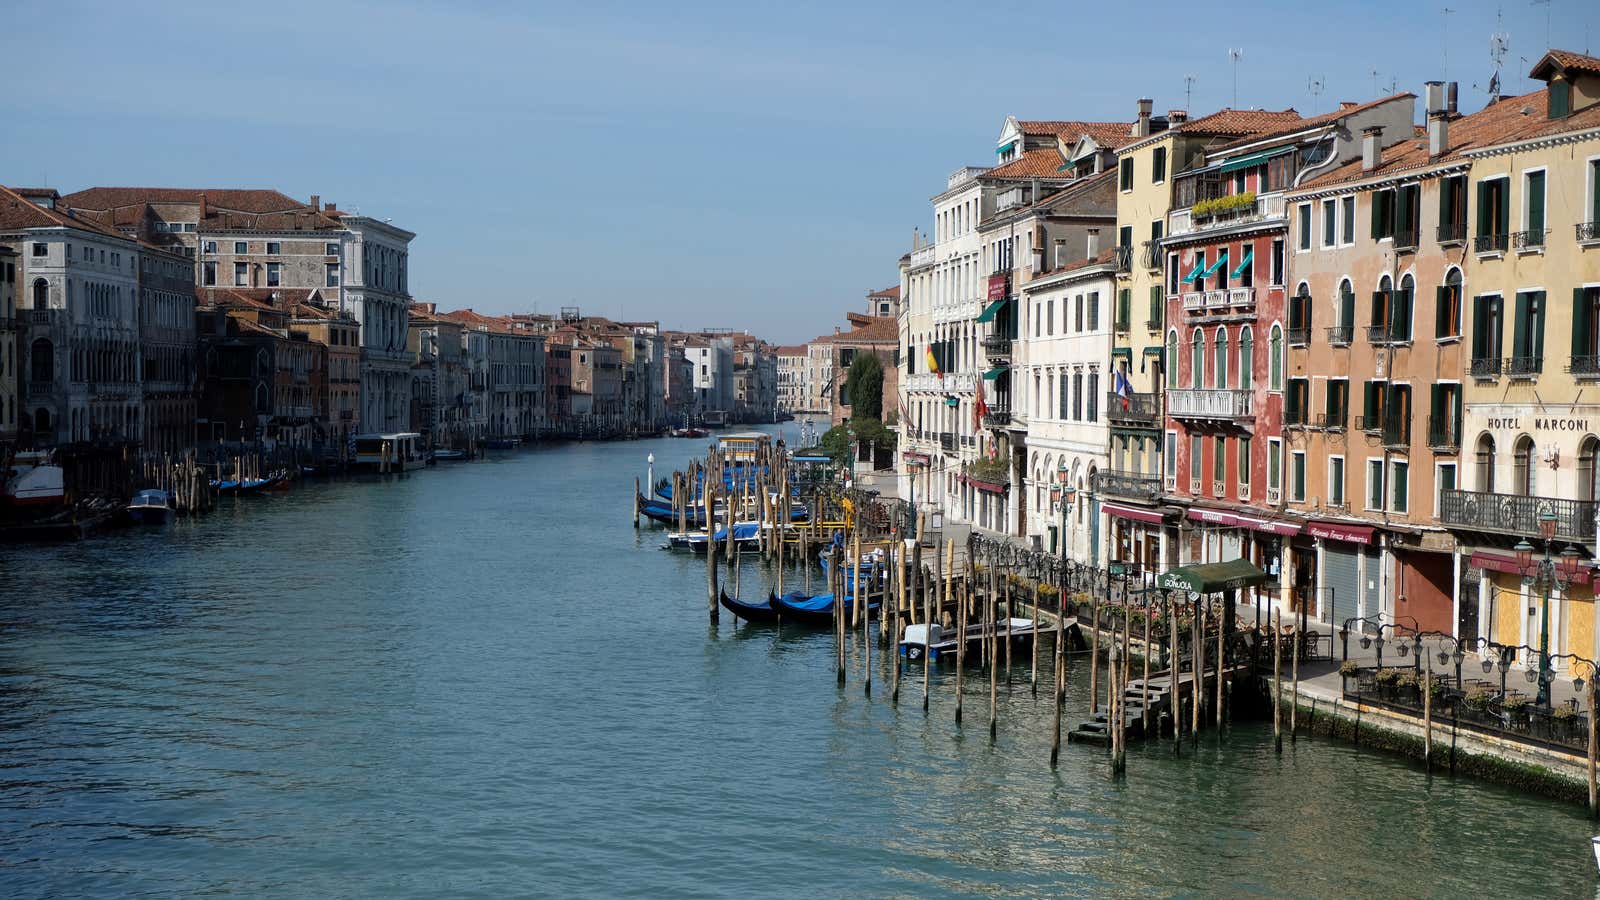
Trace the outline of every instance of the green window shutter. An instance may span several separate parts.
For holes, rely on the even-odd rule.
[[[1393,306],[1386,302],[1388,298],[1388,292],[1382,291],[1374,291],[1372,295],[1369,324],[1376,326],[1385,326],[1389,325],[1388,317],[1385,313],[1385,306]]]
[[[1592,191],[1590,209],[1590,222],[1600,223],[1600,160],[1591,161],[1590,185]]]
[[[1530,173],[1527,179],[1528,201],[1528,231],[1543,232],[1545,228],[1545,172],[1540,172]]]
[[[1370,426],[1371,421],[1377,416],[1377,401],[1378,383],[1371,381],[1364,382],[1363,411],[1364,421]]]
[[[1149,306],[1149,318],[1151,322],[1160,323],[1163,318],[1163,287],[1159,285],[1154,285],[1150,287]]]
[[[1550,82],[1548,86],[1548,117],[1552,119],[1565,118],[1570,112],[1570,83],[1564,80],[1556,80]]]
[[[1477,203],[1476,232],[1481,235],[1489,233],[1490,224],[1489,213],[1490,209],[1488,197],[1489,193],[1489,181],[1480,181],[1477,185]]]
[[[1435,429],[1442,426],[1444,422],[1446,398],[1444,385],[1434,384],[1430,386],[1430,441]]]
[[[1544,340],[1545,323],[1548,316],[1548,308],[1546,302],[1546,294],[1543,290],[1533,293],[1530,299],[1530,313],[1537,313],[1531,317],[1530,326],[1531,333],[1530,337],[1531,351],[1530,355],[1533,359],[1542,360],[1544,356]]]
[[[1501,179],[1499,183],[1497,211],[1497,234],[1507,234],[1509,230],[1509,212],[1508,181]]]
[[[1528,333],[1529,294],[1524,292],[1516,294],[1516,301],[1513,334],[1512,356],[1518,358],[1525,358],[1531,355],[1528,351],[1527,343]]]
[[[1127,329],[1131,318],[1131,289],[1124,288],[1119,290],[1118,296],[1117,323],[1120,328]]]
[[[1483,296],[1476,296],[1473,301],[1472,322],[1472,358],[1486,358],[1488,313],[1489,307],[1487,298]]]
[[[1380,191],[1371,193],[1371,239],[1376,240],[1383,236],[1382,231],[1382,199],[1385,193]]]
[[[1571,339],[1571,355],[1575,357],[1594,356],[1594,350],[1590,345],[1589,337],[1593,324],[1591,320],[1592,313],[1585,289],[1580,287],[1573,290],[1573,325]]]
[[[1412,328],[1411,323],[1414,290],[1404,289],[1396,292],[1391,308],[1391,337],[1396,340],[1405,341],[1410,340]]]
[[[1453,179],[1448,178],[1440,180],[1437,186],[1438,196],[1438,222],[1441,226],[1451,224],[1453,220],[1451,198],[1451,187]]]
[[[1395,217],[1391,227],[1391,232],[1408,229],[1412,207],[1412,197],[1410,186],[1401,188],[1397,192],[1397,208]]]
[[[1354,305],[1355,299],[1353,290],[1344,290],[1341,294],[1341,319],[1339,324],[1343,327],[1352,327],[1354,322]]]
[[[1436,337],[1444,337],[1449,335],[1448,309],[1449,287],[1441,285],[1436,288]]]

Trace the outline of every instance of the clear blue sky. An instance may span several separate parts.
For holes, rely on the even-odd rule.
[[[1206,14],[1192,3],[1079,4],[809,3],[384,3],[94,4],[55,1],[37,27],[7,27],[10,69],[20,77],[0,101],[8,125],[0,149],[0,178],[11,185],[138,185],[274,187],[303,199],[314,194],[414,230],[411,283],[418,299],[494,312],[577,305],[594,314],[660,319],[670,327],[736,326],[785,344],[830,331],[846,310],[861,309],[866,291],[896,283],[895,261],[930,218],[928,199],[958,165],[987,163],[1003,117],[1130,119],[1138,96],[1153,96],[1157,111],[1184,105],[1184,74],[1197,76],[1189,109],[1198,116],[1232,101],[1228,47],[1240,47],[1239,105],[1326,111],[1339,99],[1366,99],[1392,82],[1414,93],[1443,70],[1440,8],[1449,3],[1449,77],[1461,81],[1464,108],[1481,107],[1496,5],[1482,2],[1343,2],[1318,6],[1239,0]],[[1507,92],[1526,89],[1525,71],[1546,45],[1546,7],[1506,2]],[[1551,0],[1553,43],[1577,51],[1600,44],[1600,2]],[[1317,102],[1305,87],[1309,74],[1326,79]]]

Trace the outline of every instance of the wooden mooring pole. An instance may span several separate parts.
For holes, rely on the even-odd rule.
[[[1058,586],[1058,608],[1056,637],[1053,656],[1054,660],[1053,731],[1050,764],[1052,769],[1056,768],[1061,744],[1061,722],[1064,688],[1064,603],[1061,602],[1065,592],[1065,584]]]
[[[1275,605],[1272,612],[1271,625],[1273,640],[1273,675],[1272,690],[1273,712],[1273,727],[1276,751],[1281,753],[1282,749],[1281,669],[1282,655],[1281,611]]]

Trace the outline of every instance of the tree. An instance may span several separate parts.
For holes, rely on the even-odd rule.
[[[849,400],[852,419],[881,419],[884,375],[880,361],[875,353],[858,351],[848,371],[845,386],[845,393]]]

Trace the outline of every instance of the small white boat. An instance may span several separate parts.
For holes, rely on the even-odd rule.
[[[142,524],[161,524],[170,521],[175,511],[172,502],[171,494],[167,491],[155,489],[148,489],[137,492],[131,503],[125,509],[127,514],[134,522]]]
[[[947,633],[940,623],[907,625],[899,647],[900,654],[909,659],[920,659],[925,652],[931,660],[936,661],[943,655],[955,655],[957,640],[953,629]],[[1035,622],[1031,619],[1013,617],[999,622],[999,636],[1018,642],[1033,639],[1035,632]],[[992,636],[996,632],[980,623],[968,625],[966,629],[967,653],[972,654],[987,636]]]
[[[432,452],[432,458],[437,461],[462,461],[468,458],[466,450],[456,449],[437,449]]]
[[[9,470],[3,473],[4,499],[6,503],[22,506],[55,506],[65,502],[64,479],[64,469],[53,464],[49,451],[19,452],[13,458]]]

